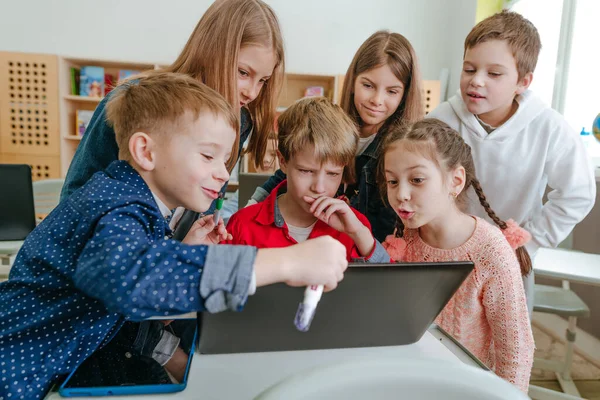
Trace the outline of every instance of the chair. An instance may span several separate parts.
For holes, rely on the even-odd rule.
[[[58,204],[60,200],[60,193],[65,179],[48,179],[46,180],[33,181],[33,188],[35,208],[36,218],[39,221],[49,214]]]
[[[562,288],[538,284],[534,285],[534,311],[546,313],[551,313],[568,319],[568,327],[566,333],[566,353],[564,359],[560,361],[552,361],[539,358],[535,358],[533,367],[555,372],[558,381],[564,393],[573,396],[581,397],[574,383],[570,374],[576,335],[576,326],[578,317],[589,317],[590,311],[588,307],[574,291],[570,290],[568,281],[562,280]],[[567,398],[560,393],[556,392],[556,394],[543,397],[531,397],[536,398],[554,398],[558,399]]]

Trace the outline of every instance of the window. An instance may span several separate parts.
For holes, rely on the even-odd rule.
[[[552,105],[552,101],[555,79],[555,74],[558,51],[562,10],[562,1],[556,0],[521,0],[510,9],[522,15],[533,23],[537,29],[541,37],[542,47],[534,74],[534,78],[530,88],[548,105]]]
[[[600,75],[597,71],[600,67],[600,53],[596,47],[600,40],[600,32],[597,19],[600,14],[600,3],[596,0],[551,0],[519,0],[511,8],[531,21],[539,31],[542,43],[542,48],[531,88],[548,104],[563,112],[564,117],[577,132],[583,127],[590,132],[595,117],[600,111]],[[564,37],[572,37],[568,50],[560,52],[559,45],[561,33],[560,25],[564,24],[562,31]],[[575,6],[573,16],[563,17],[563,9],[567,12],[571,6]],[[554,90],[557,85],[564,85],[564,90]],[[557,65],[568,66],[565,70],[557,69]]]
[[[593,120],[600,112],[600,49],[598,45],[600,41],[600,30],[598,26],[598,19],[600,15],[600,3],[596,0],[578,0],[573,28],[573,39],[571,49],[571,54],[565,100],[564,116],[571,125],[579,132],[583,126],[587,131],[591,131]]]

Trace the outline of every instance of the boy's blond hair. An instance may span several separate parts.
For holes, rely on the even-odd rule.
[[[115,88],[106,107],[107,120],[113,127],[119,149],[119,159],[133,161],[129,149],[129,141],[134,132],[142,132],[152,135],[168,137],[177,132],[177,125],[182,117],[188,112],[192,114],[194,120],[198,118],[201,112],[210,112],[223,118],[236,132],[236,138],[228,164],[229,170],[236,164],[239,147],[239,118],[230,105],[220,94],[187,75],[177,73],[161,72],[153,72],[125,82]]]
[[[471,31],[465,39],[464,48],[464,52],[480,43],[490,40],[506,40],[515,58],[519,79],[520,80],[529,72],[533,73],[536,66],[541,48],[541,42],[539,34],[534,25],[520,14],[506,10],[493,15],[479,22]]]
[[[343,183],[354,183],[355,175],[355,155],[359,137],[356,125],[341,107],[322,97],[313,97],[299,100],[288,108],[278,119],[278,148],[285,161],[289,161],[293,156],[310,145],[314,146],[316,158],[321,162],[332,162],[344,166]]]

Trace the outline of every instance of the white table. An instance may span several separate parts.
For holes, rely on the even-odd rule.
[[[5,255],[16,254],[19,250],[22,245],[23,245],[24,241],[0,241],[0,255]]]
[[[458,346],[456,342],[435,326],[433,325],[419,341],[411,345],[401,346],[343,349],[237,354],[213,355],[204,355],[196,354],[192,362],[187,388],[183,392],[166,395],[144,396],[153,400],[172,399],[200,399],[205,400],[240,399],[252,399],[266,389],[279,381],[296,373],[320,366],[336,363],[376,358],[388,358],[419,359],[430,358],[457,364],[464,363],[474,366],[485,368],[479,361]],[[132,400],[132,397],[111,397],[110,400]],[[46,399],[63,399],[56,393],[52,393]]]
[[[536,276],[541,276],[564,280],[596,286],[600,286],[600,255],[557,249],[540,248],[535,256],[533,266]]]

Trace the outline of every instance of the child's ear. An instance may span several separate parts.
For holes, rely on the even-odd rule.
[[[277,157],[279,161],[279,167],[283,173],[284,172],[287,176],[287,164],[283,156],[279,150],[277,150]]]
[[[466,180],[466,172],[463,166],[459,166],[452,171],[450,185],[450,192],[457,195],[461,193],[464,188]]]
[[[531,85],[533,78],[533,73],[529,72],[518,82],[516,94],[522,94]]]
[[[129,141],[129,151],[133,160],[142,170],[149,171],[154,170],[156,162],[156,157],[154,153],[155,146],[156,144],[150,136],[143,132],[136,132],[131,137]]]

